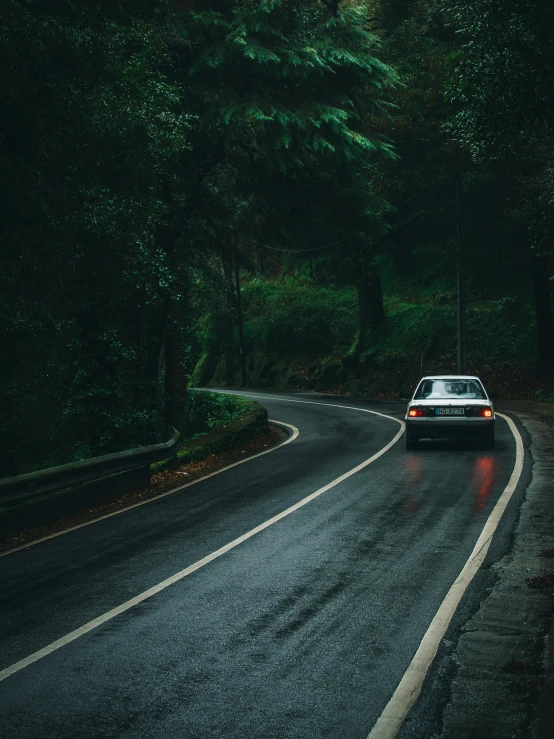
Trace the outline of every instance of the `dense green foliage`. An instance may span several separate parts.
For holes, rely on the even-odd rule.
[[[446,17],[466,39],[465,52],[461,57],[449,90],[456,107],[449,124],[453,134],[470,152],[474,161],[494,166],[503,178],[504,202],[507,223],[518,238],[520,249],[525,251],[532,276],[536,307],[539,354],[544,361],[554,362],[554,326],[551,310],[549,284],[549,259],[553,252],[554,226],[554,94],[551,83],[554,72],[554,43],[551,31],[554,15],[552,6],[539,0],[510,0],[500,3],[495,0],[479,0],[470,3],[447,0]]]
[[[167,256],[152,236],[167,207],[162,197],[175,156],[187,146],[188,124],[177,87],[161,74],[167,53],[162,36],[156,32],[157,10],[144,3],[129,3],[112,14],[96,4],[7,1],[3,7],[0,31],[1,146],[0,153],[2,218],[0,224],[2,247],[0,298],[1,342],[5,359],[0,370],[3,399],[0,434],[4,451],[2,466],[33,464],[35,456],[50,462],[103,452],[160,437],[156,392],[163,323],[162,303],[172,294],[174,277]]]
[[[251,409],[251,402],[245,398],[238,396],[206,391],[190,390],[188,394],[187,412],[188,422],[188,436],[192,437],[212,429],[219,428],[244,416]]]
[[[253,441],[259,444],[260,436],[268,433],[267,411],[258,403],[239,396],[226,396],[220,393],[202,392],[191,390],[189,400],[188,419],[191,429],[195,427],[201,430],[181,442],[175,457],[160,461],[151,465],[151,471],[155,473],[201,461],[214,454],[219,454],[238,446],[241,453],[246,453],[246,449],[240,449]]]
[[[339,378],[378,377],[381,363],[412,360],[417,345],[434,346],[449,364],[454,330],[455,178],[462,183],[461,245],[470,300],[483,302],[470,315],[470,329],[478,336],[504,337],[495,356],[554,362],[554,332],[550,302],[554,224],[554,162],[551,9],[539,0],[308,0],[222,0],[82,2],[75,0],[5,0],[0,19],[0,337],[4,360],[0,366],[0,475],[161,440],[176,426],[188,434],[187,385],[199,357],[193,380],[235,382],[239,361],[237,270],[242,270],[245,350],[251,382],[271,376],[270,363],[331,356]],[[294,276],[277,284],[278,265]]]
[[[384,287],[386,319],[375,333],[370,347],[355,359],[350,351],[357,334],[356,292],[353,287],[327,281],[325,288],[320,285],[321,278],[310,280],[306,274],[302,285],[288,277],[244,282],[242,292],[245,321],[245,344],[249,382],[255,387],[270,387],[403,397],[412,391],[421,373],[457,372],[457,339],[454,329],[457,318],[456,295],[447,279],[435,279],[426,285],[405,277],[398,280],[392,261],[380,264]],[[532,302],[521,295],[499,297],[472,298],[468,312],[468,325],[471,342],[470,369],[503,397],[518,396],[547,399],[554,394],[554,379],[551,371],[536,366],[536,336]],[[193,377],[194,383],[205,382],[218,387],[226,382],[223,354],[210,355],[213,334],[210,330],[205,336],[210,338]],[[420,262],[425,266],[425,255],[418,255]]]

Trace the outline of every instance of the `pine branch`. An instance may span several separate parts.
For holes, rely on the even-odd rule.
[[[340,2],[340,0],[329,0],[331,1],[325,0],[321,0],[321,1],[328,9],[331,12],[334,17],[338,17],[338,10]]]

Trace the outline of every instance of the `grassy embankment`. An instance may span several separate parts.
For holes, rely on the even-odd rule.
[[[386,320],[374,337],[370,349],[357,357],[353,354],[357,325],[357,298],[354,288],[343,285],[322,286],[303,277],[304,285],[289,277],[255,278],[243,282],[242,292],[249,387],[272,387],[279,390],[316,390],[392,398],[407,397],[422,374],[457,372],[457,296],[447,281],[438,279],[425,286],[414,281],[389,277],[384,279]],[[525,398],[554,402],[554,376],[537,363],[533,306],[530,296],[483,298],[470,292],[467,317],[469,373],[478,375],[504,398]],[[221,345],[211,330],[214,320],[207,317],[204,326],[204,350],[192,383],[219,386],[225,385],[225,364]],[[238,370],[234,380],[239,384]]]
[[[205,391],[190,390],[187,398],[188,431],[187,437],[182,440],[175,459],[164,460],[151,465],[151,473],[157,473],[165,469],[184,465],[193,461],[200,461],[212,454],[225,451],[240,443],[247,443],[268,430],[267,413],[260,405],[239,396],[229,395]]]

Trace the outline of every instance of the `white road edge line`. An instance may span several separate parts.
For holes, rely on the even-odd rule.
[[[289,428],[293,432],[292,435],[280,443],[266,450],[247,457],[187,483],[155,496],[142,501],[74,526],[62,530],[41,538],[33,540],[0,553],[0,558],[70,532],[98,522],[144,505],[157,501],[166,497],[221,473],[236,466],[274,451],[294,441],[299,435],[299,430],[293,425],[271,419],[268,419],[269,422]]]
[[[183,485],[172,489],[164,493],[129,506],[54,533],[50,535],[33,540],[13,548],[0,552],[0,558],[62,535],[120,514],[133,509],[159,500],[165,497],[234,467],[271,452],[295,440],[299,434],[299,430],[293,425],[271,419],[268,419],[270,423],[281,425],[293,430],[293,436],[267,450],[245,458]],[[304,401],[272,396],[263,396],[245,393],[232,393],[228,391],[214,390],[226,394],[239,395],[243,397],[248,397],[275,400],[283,402],[287,402],[322,405],[361,411],[399,421],[390,416],[366,409],[314,401]]]
[[[395,739],[407,715],[419,696],[423,682],[458,605],[467,588],[486,557],[494,533],[519,481],[523,467],[524,455],[523,440],[513,420],[504,414],[496,413],[507,422],[516,442],[516,457],[513,470],[507,485],[488,518],[471,554],[456,580],[449,590],[425,634],[411,662],[386,707],[368,735],[367,739]]]
[[[400,424],[401,428],[392,440],[376,453],[358,465],[288,508],[210,554],[170,577],[111,610],[103,614],[25,658],[0,671],[0,682],[23,669],[63,647],[138,604],[148,599],[203,567],[299,509],[329,490],[366,467],[387,452],[403,436],[405,423],[390,416],[385,416]]]

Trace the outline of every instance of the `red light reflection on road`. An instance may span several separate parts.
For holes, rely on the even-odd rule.
[[[408,510],[412,514],[416,514],[419,510],[421,506],[421,502],[416,498],[413,492],[421,483],[423,479],[423,461],[421,457],[417,456],[410,456],[406,458],[406,467],[408,474],[409,487],[405,496],[405,500]]]
[[[496,470],[496,463],[494,457],[490,456],[483,456],[478,458],[475,462],[473,471],[478,487],[474,502],[474,510],[478,511],[483,508],[489,496],[492,489]]]

